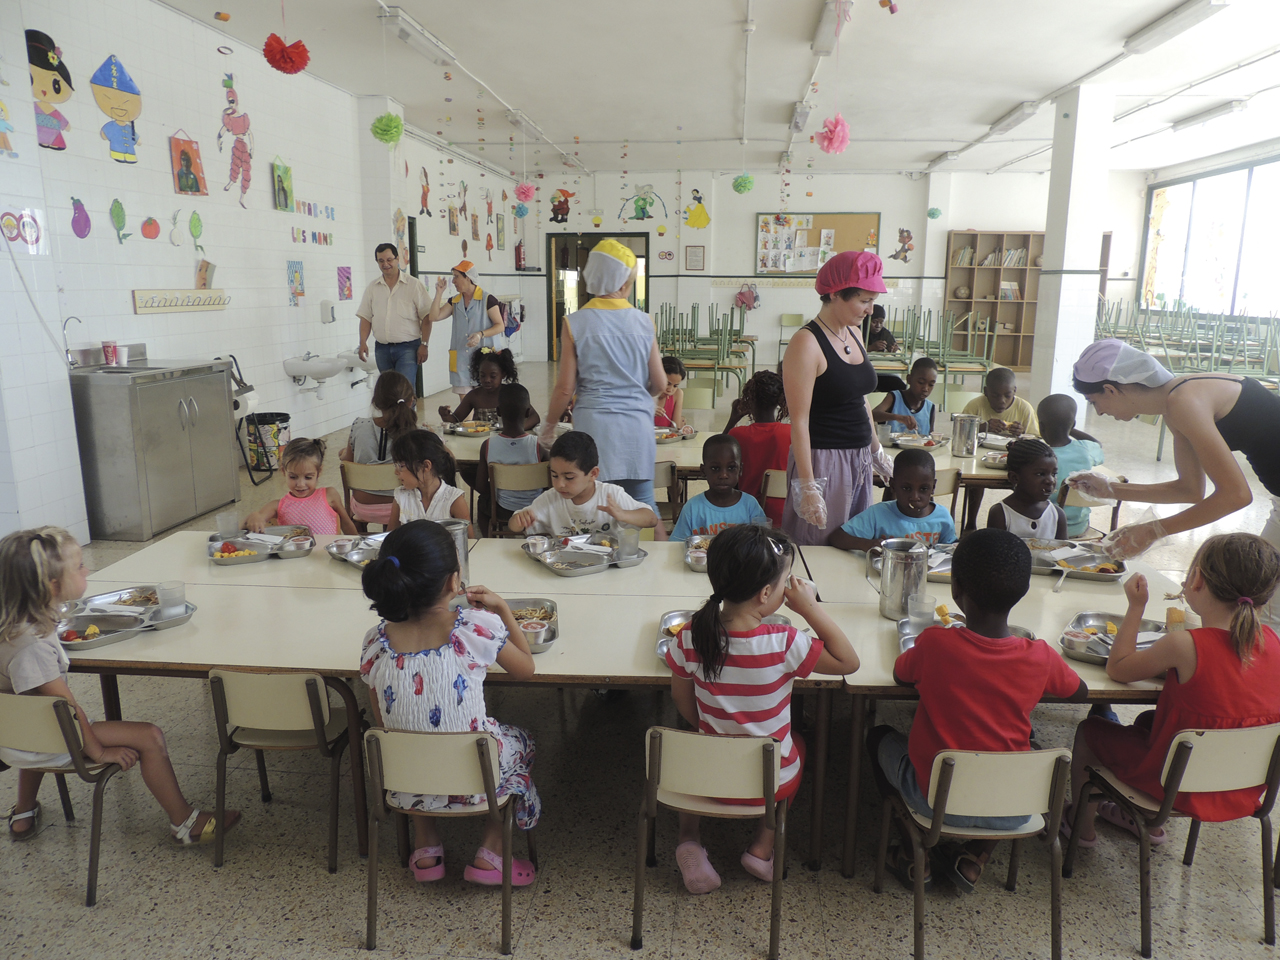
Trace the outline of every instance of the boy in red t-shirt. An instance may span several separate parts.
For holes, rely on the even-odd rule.
[[[933,758],[946,749],[1013,752],[1030,750],[1030,712],[1045,695],[1082,703],[1089,693],[1086,685],[1047,642],[1012,636],[1007,615],[1029,590],[1032,557],[1025,543],[1010,532],[988,528],[975,531],[959,542],[952,564],[952,597],[965,616],[967,626],[927,628],[894,664],[895,682],[916,687],[920,702],[908,737],[888,726],[875,727],[868,736],[868,748],[891,786],[899,790],[908,806],[924,816],[933,816],[928,800]],[[976,840],[944,853],[940,846],[937,867],[962,891],[971,893],[997,841]],[[1027,822],[1020,818],[946,816],[947,826],[1013,829]],[[902,850],[890,863],[901,880],[911,886],[911,857]]]
[[[780,528],[785,498],[766,498],[761,495],[765,470],[786,471],[791,442],[790,425],[778,421],[788,416],[782,377],[774,371],[762,370],[753,375],[744,386],[741,397],[733,402],[730,417],[723,432],[737,440],[742,450],[742,460],[739,489],[759,500],[773,526]],[[752,423],[742,426],[735,426],[746,416]]]

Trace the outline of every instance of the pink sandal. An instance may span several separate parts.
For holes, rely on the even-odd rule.
[[[695,841],[687,841],[678,845],[676,849],[676,860],[680,870],[685,887],[691,894],[706,894],[721,886],[721,879],[711,864],[704,848]]]
[[[772,882],[774,878],[774,855],[766,861],[753,855],[748,851],[743,852],[740,861],[744,869],[753,876],[765,882]]]
[[[410,859],[410,866],[416,881],[421,882],[429,882],[441,880],[445,875],[442,846],[431,846],[420,848],[414,851]],[[423,868],[418,866],[418,860],[432,857],[437,858],[437,862],[432,866]]]
[[[482,869],[470,864],[464,869],[464,879],[473,883],[490,886],[499,886],[503,883],[502,857],[483,847],[477,849],[476,857],[490,864],[491,869]],[[522,887],[533,883],[535,876],[535,869],[531,861],[512,857],[512,887]]]
[[[1113,801],[1101,801],[1098,806],[1098,814],[1102,819],[1131,833],[1136,837],[1140,837],[1140,831],[1136,822]],[[1158,828],[1158,832],[1148,834],[1150,843],[1153,847],[1162,845],[1168,840],[1168,835],[1163,828]]]

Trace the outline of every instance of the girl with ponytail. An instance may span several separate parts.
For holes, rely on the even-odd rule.
[[[392,369],[380,374],[373,391],[371,402],[373,416],[357,418],[351,426],[348,443],[338,455],[341,461],[363,464],[383,464],[392,462],[391,444],[399,437],[418,427],[415,387],[404,375]],[[362,533],[369,522],[389,525],[393,488],[381,490],[351,489],[348,505],[350,514]]]
[[[1266,540],[1246,532],[1211,537],[1199,548],[1183,585],[1184,601],[1203,621],[1203,628],[1170,631],[1142,650],[1136,642],[1148,597],[1146,578],[1139,573],[1125,583],[1129,609],[1113,642],[1106,669],[1113,680],[1130,683],[1167,674],[1155,711],[1145,712],[1129,727],[1092,715],[1078,727],[1072,761],[1073,796],[1078,797],[1088,776],[1085,767],[1106,766],[1127,784],[1162,801],[1161,777],[1170,742],[1183,729],[1229,729],[1280,723],[1280,641],[1270,627],[1263,625],[1259,613],[1271,600],[1280,576],[1280,555]],[[1220,822],[1252,815],[1259,805],[1261,785],[1227,791],[1181,794],[1176,811],[1203,821]],[[1081,830],[1080,845],[1095,845],[1094,813],[1136,835],[1139,827],[1114,804],[1105,801],[1089,811]],[[1161,830],[1151,835],[1152,844],[1164,843],[1168,836]],[[1072,813],[1064,813],[1064,823],[1069,829]]]
[[[483,686],[488,667],[496,662],[515,680],[528,680],[536,670],[528,644],[506,601],[483,586],[465,586],[466,603],[455,609],[452,602],[464,592],[456,549],[449,531],[434,521],[418,520],[400,525],[385,538],[378,556],[363,569],[362,588],[383,621],[364,636],[359,674],[369,689],[374,724],[392,730],[423,732],[485,731],[499,739],[499,796],[514,795],[516,826],[531,830],[539,819],[541,802],[530,776],[535,747],[529,734],[520,728],[499,723],[487,715]],[[409,864],[418,882],[436,881],[445,875],[443,846],[434,816],[415,816],[416,847]],[[491,886],[502,885],[501,823],[487,818],[480,846],[463,875],[469,882]],[[388,791],[388,804],[404,810],[449,812],[481,802],[486,798],[421,795]],[[514,859],[511,883],[521,887],[534,882],[534,869],[531,861]]]
[[[790,698],[793,681],[813,674],[846,675],[859,669],[859,659],[846,637],[817,601],[812,583],[790,575],[796,548],[785,533],[754,525],[738,525],[717,534],[708,551],[708,574],[713,593],[671,643],[665,658],[672,671],[672,696],[682,717],[702,733],[773,738],[779,742],[782,759],[777,800],[793,798],[800,784],[804,752],[804,742],[790,730]],[[692,894],[708,893],[721,883],[699,840],[699,817],[682,813],[676,857],[686,887]],[[740,863],[758,879],[773,881],[774,832],[765,828],[763,817]],[[817,639],[793,627],[766,622],[784,603],[808,622]]]

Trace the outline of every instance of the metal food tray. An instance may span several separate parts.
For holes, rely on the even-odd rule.
[[[545,607],[551,611],[555,619],[547,621],[548,627],[542,643],[529,643],[530,651],[535,654],[549,650],[558,638],[558,606],[555,601],[548,598],[504,598],[512,611],[526,607]]]
[[[289,525],[264,527],[263,534],[282,538],[280,543],[268,544],[255,541],[249,541],[257,546],[266,547],[271,554],[277,554],[284,542],[293,537],[300,536],[306,536],[314,539],[311,529],[305,525]],[[222,537],[215,533],[209,535],[208,539],[210,543],[221,543],[229,540],[233,542],[245,539],[249,531],[242,528],[235,537],[230,538]]]
[[[1060,641],[1065,657],[1083,662],[1098,665],[1106,665],[1112,644],[1112,638],[1106,631],[1106,624],[1108,620],[1119,627],[1124,616],[1101,612],[1081,612],[1072,619],[1065,629]],[[1139,633],[1148,632],[1167,633],[1167,628],[1164,622],[1144,619],[1139,622]],[[1083,632],[1088,626],[1097,629],[1100,633],[1089,636],[1088,640],[1070,636],[1070,631]],[[1149,648],[1154,641],[1137,643],[1140,650]]]
[[[214,565],[236,565],[263,562],[270,559],[271,555],[267,544],[250,541],[232,539],[228,540],[220,539],[216,542],[210,541],[207,546],[207,556]],[[218,558],[214,556],[222,542],[229,542],[236,545],[238,549],[256,550],[256,554],[251,556]]]
[[[158,620],[159,606],[154,607],[154,612],[147,616],[143,630],[149,630],[158,631],[182,625],[190,621],[197,609],[196,605],[188,601],[185,605],[185,613],[178,616]]]
[[[608,556],[573,550],[576,544],[598,544],[602,542],[611,544],[618,539],[616,534],[598,532],[593,534],[565,537],[533,536],[522,542],[521,549],[532,559],[542,564],[557,575],[567,577],[578,577],[600,572],[612,565],[621,568],[637,566],[647,558],[648,552],[639,548],[635,557],[620,559],[616,546]],[[569,568],[556,568],[555,563],[569,563]],[[573,554],[568,558],[562,557],[566,553]]]
[[[922,435],[918,434],[898,434],[891,436],[896,446],[903,449],[922,449],[927,451],[945,446],[950,442],[951,438],[941,434]],[[927,440],[933,440],[932,444],[927,444]]]
[[[60,642],[65,650],[88,650],[112,644],[134,637],[146,627],[146,621],[142,616],[126,614],[82,614],[59,621],[58,630]],[[96,625],[102,633],[99,637],[89,640],[61,641],[62,631],[69,629],[82,633],[91,625]]]
[[[663,437],[655,433],[655,440],[657,444],[671,444],[694,439],[699,435],[696,430],[692,433],[686,435],[677,431],[677,435],[673,437]]]
[[[668,611],[660,618],[656,648],[656,654],[659,660],[665,664],[665,657],[672,638],[667,632],[667,628],[689,621],[697,611],[691,610]],[[786,615],[776,614],[762,619],[761,624],[778,624],[786,626],[791,626],[791,621]]]
[[[367,540],[357,540],[356,545],[346,552],[338,552],[339,544],[332,542],[324,548],[332,559],[351,564],[361,570],[370,561],[376,558],[380,550],[380,543],[371,543]]]
[[[140,616],[147,617],[158,608],[158,603],[142,605],[120,603],[123,598],[144,595],[149,592],[156,592],[157,588],[155,584],[144,584],[86,597],[70,602],[66,608],[66,617],[82,615],[88,613],[133,613]]]
[[[900,652],[904,652],[914,646],[915,641],[919,634],[911,629],[910,618],[902,618],[896,622]],[[965,619],[964,614],[953,610],[949,613],[952,623],[944,624],[939,616],[935,612],[933,626],[946,627],[948,628],[965,625]]]
[[[1005,451],[1010,443],[1016,439],[1021,439],[1021,437],[1015,437],[998,434],[983,433],[979,435],[979,445],[984,448]]]
[[[1101,582],[1116,582],[1124,578],[1128,571],[1124,562],[1111,560],[1090,544],[1067,540],[1033,539],[1026,541],[1032,553],[1032,573],[1036,575],[1049,576],[1065,574],[1065,578]],[[1097,563],[1115,563],[1118,571],[1113,573],[1083,571],[1060,566],[1046,554],[1062,547],[1071,547],[1096,554]]]
[[[480,436],[489,434],[492,430],[492,426],[486,423],[470,428],[466,428],[460,423],[455,423],[451,422],[441,424],[444,432],[452,435],[467,436]]]
[[[996,454],[985,454],[979,458],[981,464],[993,469],[998,469],[1007,467],[1007,454]]]

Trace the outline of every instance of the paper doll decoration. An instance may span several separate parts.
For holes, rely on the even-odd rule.
[[[479,219],[480,215],[477,213],[471,214],[471,227],[472,239],[478,241],[480,238],[480,228]]]
[[[289,306],[298,306],[299,298],[305,297],[305,285],[302,261],[289,260],[287,264],[287,281],[289,293]]]
[[[497,239],[496,243],[498,251],[504,251],[506,248],[505,233],[505,218],[503,214],[496,214],[496,235]]]
[[[135,147],[139,140],[136,129],[135,122],[141,111],[141,96],[139,88],[117,57],[113,53],[100,65],[91,78],[91,90],[98,107],[109,117],[108,121],[101,129],[101,138],[108,142],[111,159],[128,164],[137,163]]]
[[[39,147],[60,151],[67,149],[62,133],[70,128],[68,122],[54,105],[65,103],[74,92],[69,70],[61,56],[61,51],[47,34],[36,30],[25,31]]]
[[[494,201],[492,190],[486,188],[484,193],[487,211],[486,225],[493,223],[494,215],[493,211]]]
[[[393,230],[399,258],[400,268],[405,269],[409,266],[408,230],[407,217],[401,208],[397,208],[393,215]]]
[[[685,215],[686,225],[695,229],[701,229],[707,227],[711,221],[704,205],[702,196],[697,189],[693,189],[690,194],[694,202],[692,205],[685,207]]]
[[[218,150],[222,152],[224,133],[233,136],[229,181],[224,187],[224,192],[229,190],[240,180],[240,205],[246,209],[244,198],[251,181],[251,162],[253,150],[253,137],[250,131],[250,119],[246,113],[240,111],[232,73],[226,73],[222,82],[226,92],[227,105],[222,114],[222,124],[217,136]]]
[[[569,200],[577,194],[558,188],[553,196],[551,204],[552,214],[549,220],[554,223],[567,223],[569,216]]]
[[[432,215],[429,205],[429,197],[430,189],[428,172],[424,166],[421,170],[420,180],[422,188],[421,190],[420,209],[419,214],[431,217]]]
[[[661,203],[665,217],[667,213],[665,203],[660,196],[655,193],[652,184],[635,185],[636,194],[624,200],[622,208],[619,213],[619,218],[624,220],[631,219],[636,220],[653,219],[652,214],[648,211],[657,203]],[[630,219],[624,215],[628,203],[632,204],[634,212]]]
[[[447,214],[449,233],[452,236],[459,236],[458,219],[458,209],[454,204],[449,204]]]
[[[899,260],[904,264],[909,262],[908,252],[913,250],[914,246],[912,242],[913,238],[911,231],[903,228],[899,228],[898,233],[898,242],[900,246],[894,253],[890,254],[889,259]]]
[[[174,178],[174,188],[176,193],[197,196],[207,195],[207,187],[198,143],[177,134],[186,134],[180,129],[176,135],[170,137],[171,166]]]
[[[467,186],[465,181],[459,180],[459,202],[458,206],[460,219],[465,224],[468,219],[467,204],[466,200]]]
[[[17,158],[18,154],[13,149],[8,134],[15,129],[9,120],[9,116],[7,108],[3,101],[0,101],[0,153],[6,154],[11,158]]]

